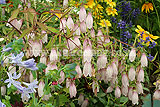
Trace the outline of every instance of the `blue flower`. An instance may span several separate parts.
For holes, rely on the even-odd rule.
[[[22,52],[16,56],[15,56],[13,53],[11,57],[7,57],[12,61],[10,63],[16,64],[20,64],[22,60],[22,58],[24,55],[24,53]]]
[[[1,102],[1,99],[0,102],[0,107],[6,107],[6,105],[5,104]]]
[[[28,90],[29,88],[32,92],[36,92],[35,88],[39,88],[38,87],[37,83],[38,85],[38,81],[34,80],[33,82],[29,84],[30,83],[23,82],[23,84],[28,86]]]
[[[25,61],[24,61],[17,65],[33,70],[38,70],[38,67],[36,67],[36,63],[33,61],[36,61],[32,58],[33,59],[29,59]]]
[[[17,76],[15,71],[13,74],[13,77],[11,71],[9,74],[7,71],[7,74],[9,78],[10,79],[7,79],[3,82],[6,83],[10,83],[7,85],[8,89],[11,85],[12,83],[16,88],[18,84],[19,86],[21,83],[17,81],[13,80],[16,79],[20,78],[21,74],[19,73]]]
[[[140,9],[138,8],[137,8],[132,11],[132,15],[135,19],[140,13]]]
[[[116,18],[115,17],[111,17],[112,22],[115,23],[116,23]]]
[[[151,61],[155,58],[150,54],[149,53],[148,59]]]
[[[3,47],[3,50],[0,52],[4,53],[2,52],[8,52],[12,50],[12,48],[10,47],[7,48]]]
[[[0,0],[0,4],[6,4],[6,1],[4,0]],[[0,105],[0,107],[1,107],[1,106]]]
[[[126,22],[124,21],[120,21],[117,26],[117,28],[124,29],[126,28]]]

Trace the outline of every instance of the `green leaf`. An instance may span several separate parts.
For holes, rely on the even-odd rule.
[[[37,22],[38,25],[41,29],[46,31],[48,28],[47,29],[46,25],[42,24],[44,23]]]
[[[60,32],[56,29],[52,27],[48,26],[47,25],[48,30],[52,31],[53,33],[57,33]]]
[[[106,94],[102,92],[98,93],[97,94],[98,97],[102,97],[106,96]]]
[[[120,97],[120,102],[122,103],[126,103],[128,101],[128,97]]]
[[[42,63],[38,63],[37,68],[38,66],[39,71],[44,72],[42,71],[48,67],[46,65]]]
[[[28,28],[24,30],[21,35],[20,38],[24,38],[23,37],[31,32],[32,28]]]
[[[36,75],[36,71],[31,70],[32,74],[34,78],[35,80],[37,76]]]
[[[69,100],[66,95],[62,94],[60,94],[59,97],[59,102],[60,106],[62,106],[67,102],[69,102]]]
[[[71,107],[75,107],[75,105],[72,101],[70,104]]]
[[[17,16],[19,12],[19,8],[13,11],[11,16],[10,19],[11,20],[17,18]]]
[[[64,68],[64,69],[68,71],[68,70],[72,70],[75,69],[75,68],[77,64],[75,63],[71,63],[73,64],[66,64]]]
[[[101,103],[102,102],[105,106],[106,102],[105,98],[98,97]]]
[[[158,50],[157,52],[153,59],[151,60],[154,61],[155,60],[158,54]]]

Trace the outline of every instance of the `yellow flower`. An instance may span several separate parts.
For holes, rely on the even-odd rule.
[[[106,25],[109,27],[111,27],[111,24],[109,20],[107,19],[108,20],[103,19],[102,21],[101,19],[99,25],[103,27],[106,27]]]
[[[137,25],[137,27],[138,29],[135,30],[139,34],[137,36],[140,37],[142,40],[146,41],[146,38],[149,38],[150,41],[148,41],[146,44],[147,44],[148,47],[150,43],[150,41],[152,42],[154,42],[154,40],[158,39],[159,38],[158,36],[154,36],[147,31],[146,31],[140,25]],[[155,39],[153,40],[153,39]]]
[[[147,11],[149,14],[150,11],[148,10],[152,10],[153,12],[153,4],[151,3],[144,3],[142,7],[142,12],[143,12],[145,8],[147,14]]]
[[[112,7],[116,7],[116,3],[114,2],[111,1],[113,0],[105,0],[103,1],[107,2],[108,5]]]
[[[107,7],[106,10],[108,15],[112,15],[113,16],[118,15],[117,10],[112,7]]]
[[[93,14],[94,15],[96,19],[100,19],[103,18],[102,14],[103,13],[99,12],[94,11]]]
[[[94,0],[86,0],[88,1],[85,6],[85,8],[91,8],[92,9],[95,5],[95,4]]]
[[[97,12],[102,11],[103,11],[103,7],[99,4],[97,4],[95,8]]]

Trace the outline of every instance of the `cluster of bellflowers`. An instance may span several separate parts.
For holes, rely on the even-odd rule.
[[[36,92],[35,88],[38,88],[37,83],[38,85],[38,81],[34,80],[33,82],[29,83],[23,82],[23,86],[20,84],[22,83],[16,80],[19,79],[21,76],[21,74],[20,71],[18,75],[16,72],[16,70],[14,66],[15,66],[19,66],[19,67],[28,69],[33,70],[38,70],[37,66],[36,68],[36,63],[33,61],[35,61],[32,57],[32,59],[25,60],[27,61],[22,61],[22,59],[24,55],[24,54],[22,51],[21,53],[16,55],[15,54],[11,54],[13,55],[6,57],[10,60],[9,63],[13,65],[13,66],[10,66],[9,69],[10,72],[7,72],[7,74],[9,78],[4,81],[4,83],[8,83],[7,87],[10,88],[11,86],[12,85],[18,89],[18,93],[21,93],[21,97],[23,102],[28,101],[30,99],[30,95],[31,93],[35,93]],[[7,48],[3,48],[2,53],[7,52],[13,49],[9,47]],[[5,87],[1,87],[3,95],[4,93],[5,95],[6,90],[5,92]],[[24,85],[26,86],[28,87],[24,87]]]

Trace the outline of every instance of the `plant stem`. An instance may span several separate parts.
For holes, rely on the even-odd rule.
[[[158,25],[160,29],[160,26],[159,15],[155,5],[153,0],[152,0],[153,6],[155,9],[155,10],[157,17]]]

